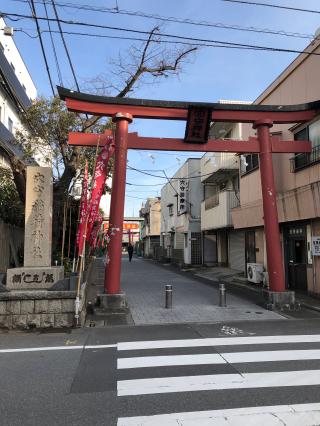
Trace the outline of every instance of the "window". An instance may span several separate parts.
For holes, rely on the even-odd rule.
[[[294,134],[294,139],[298,141],[301,140],[310,140],[312,147],[312,153],[304,153],[296,154],[291,160],[291,171],[294,172],[299,170],[303,168],[316,163],[320,161],[320,120],[316,121],[298,132]]]
[[[8,121],[8,129],[12,134],[13,132],[13,122],[11,118],[9,116]]]
[[[173,216],[173,204],[170,204],[167,206],[169,210],[169,216]]]
[[[258,168],[259,167],[259,163],[258,154],[247,154],[241,156],[241,175],[245,175],[247,173]]]
[[[12,65],[12,61],[10,64],[14,72],[15,72],[15,68],[13,64]]]
[[[2,43],[0,41],[0,49],[3,53],[4,51],[4,47]]]
[[[26,93],[26,88],[24,84],[22,84],[22,87]]]

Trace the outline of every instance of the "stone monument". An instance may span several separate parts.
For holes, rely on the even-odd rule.
[[[64,277],[64,270],[63,266],[51,266],[52,226],[52,171],[50,167],[38,167],[28,166],[27,171],[26,194],[25,221],[24,258],[24,267],[16,268],[7,270],[7,288],[10,290],[42,290],[49,289],[56,282]]]

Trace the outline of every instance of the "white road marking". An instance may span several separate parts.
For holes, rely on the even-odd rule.
[[[226,364],[226,362],[220,355],[216,354],[201,354],[197,355],[183,355],[161,356],[138,357],[126,358],[118,358],[118,369],[142,368],[145,367],[169,366],[188,365],[213,364]]]
[[[320,359],[320,350],[310,349],[312,350],[290,350],[268,351],[247,352],[229,353],[222,353],[221,355],[227,362],[232,363],[252,363],[277,361],[304,360],[315,360]]]
[[[11,353],[28,352],[49,351],[68,350],[79,350],[83,349],[83,346],[57,346],[55,347],[39,347],[27,348],[7,349],[2,349],[1,348],[0,353]]]
[[[86,349],[97,349],[112,348],[116,348],[117,346],[117,344],[110,344],[108,345],[87,345],[83,348]]]
[[[320,385],[320,377],[319,370],[306,370],[302,371],[273,372],[261,373],[227,374],[207,375],[191,376],[154,378],[118,381],[118,396],[140,395],[166,393],[213,390],[232,389],[264,388],[269,387]]]
[[[66,346],[44,347],[38,347],[26,348],[4,349],[0,349],[0,354],[3,353],[10,353],[31,352],[51,351],[68,350],[73,350],[94,349],[100,349],[117,347],[117,343],[113,345],[93,345],[83,346],[85,345],[79,346],[81,345],[73,346]]]
[[[241,337],[226,337],[216,338],[169,340],[140,341],[126,342],[122,342],[118,343],[118,351],[127,350],[139,350],[148,349],[171,348],[192,347],[215,346],[245,345],[260,344],[298,343],[320,343],[320,335],[276,335],[274,336],[263,336]]]
[[[127,417],[118,419],[117,426],[168,426],[172,425],[177,426],[178,424],[182,426],[193,425],[201,426],[216,425],[232,425],[243,426],[262,424],[265,426],[289,424],[292,425],[312,425],[320,423],[320,403],[306,404],[284,405],[273,406],[247,407],[233,409],[187,412],[164,414],[149,416]]]
[[[252,363],[281,361],[316,360],[320,359],[320,350],[311,349],[309,350],[289,350],[267,351],[244,352],[213,354],[174,355],[162,356],[155,356],[123,358],[118,358],[117,365],[117,369],[143,368],[150,367],[188,365],[221,364],[232,363]]]

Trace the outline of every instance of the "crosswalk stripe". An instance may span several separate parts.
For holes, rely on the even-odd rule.
[[[319,370],[304,370],[302,371],[268,372],[264,373],[225,374],[190,376],[154,378],[118,381],[117,387],[118,389],[118,396],[140,395],[166,393],[213,390],[232,389],[262,388],[269,387],[320,385],[320,377]]]
[[[226,362],[220,355],[216,354],[200,354],[198,355],[183,355],[161,356],[143,357],[121,358],[118,359],[118,369],[126,369],[135,368],[152,367],[167,366],[190,365],[213,364],[226,364]]]
[[[276,335],[274,336],[261,336],[239,337],[206,338],[202,339],[190,339],[145,341],[123,342],[118,342],[118,350],[121,351],[153,349],[170,348],[195,347],[212,346],[224,346],[243,345],[289,343],[320,343],[320,335]]]
[[[119,418],[116,426],[160,426],[195,425],[199,426],[218,425],[232,425],[242,426],[255,425],[260,423],[268,426],[286,424],[296,425],[309,424],[320,424],[320,403],[314,403],[312,404],[301,404],[287,405],[269,406],[247,407],[231,409],[200,411],[164,414],[149,416],[143,416]],[[308,423],[302,421],[302,415],[308,422]]]
[[[320,359],[320,350],[309,349],[311,350],[288,350],[266,351],[244,352],[213,354],[176,355],[140,357],[120,358],[118,360],[117,369],[123,369],[153,367],[166,366],[216,364],[234,363],[250,363],[269,362],[284,361],[315,360]]]

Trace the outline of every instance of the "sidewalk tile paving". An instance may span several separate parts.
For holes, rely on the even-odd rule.
[[[123,256],[122,263],[121,289],[126,293],[129,306],[133,320],[136,325],[147,324],[158,324],[198,322],[209,322],[255,320],[286,319],[285,317],[275,312],[269,311],[251,302],[237,296],[227,294],[227,308],[219,307],[219,293],[217,287],[208,285],[198,281],[195,277],[181,275],[169,267],[164,267],[153,262],[135,257],[130,264],[127,256]],[[165,284],[171,284],[173,288],[173,309],[165,309]]]

